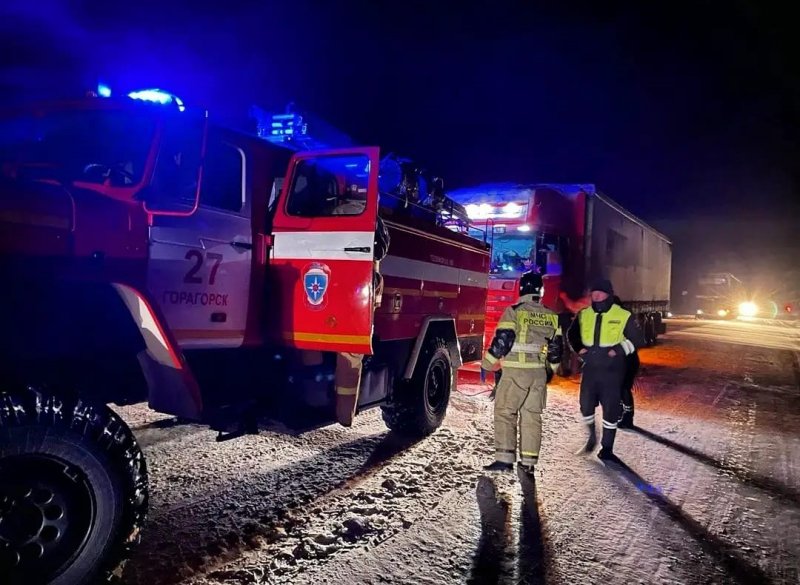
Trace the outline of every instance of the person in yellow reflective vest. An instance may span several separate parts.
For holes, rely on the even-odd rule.
[[[591,287],[591,306],[580,311],[568,330],[568,340],[574,351],[578,353],[584,364],[580,390],[580,410],[588,430],[588,440],[579,453],[591,453],[596,446],[595,409],[599,403],[602,407],[603,429],[599,459],[614,460],[613,448],[617,427],[622,413],[621,392],[627,368],[626,357],[634,353],[644,345],[644,337],[633,314],[614,303],[614,292],[611,282],[605,279],[598,279]]]
[[[528,271],[520,279],[520,300],[505,310],[496,329],[494,337],[481,365],[481,376],[485,381],[485,372],[497,370],[502,360],[503,373],[497,384],[494,405],[495,441],[495,461],[483,468],[488,471],[511,471],[517,458],[517,432],[519,420],[520,464],[527,474],[532,474],[538,460],[541,443],[542,425],[541,415],[546,405],[547,362],[556,363],[560,362],[563,345],[557,314],[541,305],[540,300],[543,293],[542,276]]]

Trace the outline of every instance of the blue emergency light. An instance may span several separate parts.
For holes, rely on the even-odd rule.
[[[129,98],[137,100],[146,101],[163,105],[168,105],[173,104],[177,107],[179,111],[183,112],[185,108],[183,101],[178,97],[168,92],[158,89],[147,89],[130,92],[128,95]]]
[[[294,113],[288,114],[274,114],[271,118],[269,137],[276,141],[281,141],[279,137],[290,137],[303,136],[307,135],[307,125],[301,115]]]
[[[255,122],[256,132],[259,137],[273,143],[295,150],[310,150],[352,146],[352,141],[349,137],[322,121],[312,116],[293,111],[293,104],[289,104],[285,111],[280,113],[268,112],[255,105],[250,107],[250,116]],[[309,132],[309,125],[313,126],[313,134]]]

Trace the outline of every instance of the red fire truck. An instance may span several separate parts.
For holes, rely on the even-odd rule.
[[[486,328],[488,344],[503,310],[518,298],[519,275],[528,270],[541,272],[545,284],[543,304],[563,315],[566,323],[571,315],[589,304],[587,288],[591,279],[601,275],[610,278],[623,305],[637,315],[649,344],[655,342],[657,335],[665,330],[662,319],[670,308],[671,241],[589,184],[486,184],[452,191],[447,194],[464,207],[475,229],[479,226],[488,234],[492,246]]]
[[[296,152],[252,134],[221,127],[168,94],[153,89],[118,99],[93,98],[28,107],[0,118],[0,266],[3,315],[0,370],[0,574],[4,583],[86,582],[116,571],[139,535],[148,505],[147,465],[131,431],[110,406],[147,401],[152,409],[209,425],[225,440],[277,422],[297,432],[334,421],[333,376],[337,352],[364,354],[359,409],[381,406],[388,427],[421,436],[437,428],[445,415],[456,368],[481,356],[490,250],[486,241],[444,227],[459,207],[412,204],[403,190],[378,188],[381,163],[377,147]],[[376,227],[382,220],[391,236],[387,256],[377,265],[384,282],[382,303],[376,303]]]

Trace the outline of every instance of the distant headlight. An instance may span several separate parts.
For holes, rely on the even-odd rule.
[[[704,313],[702,309],[698,309],[696,312],[696,314],[701,315]]]
[[[747,317],[754,317],[758,312],[758,308],[756,304],[752,302],[744,302],[739,305],[739,315]]]
[[[667,312],[667,318],[671,318],[673,317],[673,313],[671,312]]]
[[[717,315],[721,317],[723,317],[727,316],[728,312],[728,311],[724,309],[720,309],[717,311]]]

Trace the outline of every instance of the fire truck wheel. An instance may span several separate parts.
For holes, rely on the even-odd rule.
[[[135,438],[124,421],[106,406],[30,388],[23,392],[0,392],[0,571],[4,583],[48,583],[62,585],[100,581],[121,572],[123,561],[136,543],[146,515],[148,500],[146,464]]]
[[[382,408],[384,422],[391,430],[407,436],[425,436],[436,430],[441,424],[446,414],[454,378],[450,354],[444,341],[434,340],[428,344],[422,355],[411,380],[398,382],[395,386],[391,401]]]

